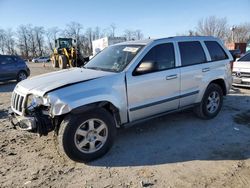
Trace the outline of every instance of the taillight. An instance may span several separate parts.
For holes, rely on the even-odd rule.
[[[230,61],[230,66],[231,72],[233,69],[233,67],[234,61]]]

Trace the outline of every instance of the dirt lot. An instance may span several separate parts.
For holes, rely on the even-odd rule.
[[[93,162],[86,164],[75,163],[66,161],[58,156],[52,134],[47,137],[43,137],[39,138],[37,135],[12,129],[7,117],[7,109],[10,104],[11,93],[15,85],[14,81],[0,84],[0,187],[90,187],[97,188],[102,187],[106,188],[117,187],[209,187],[250,187],[250,90],[235,88],[232,90],[230,95],[225,98],[223,110],[215,119],[207,121],[201,120],[195,117],[191,110],[158,118],[130,128],[119,131],[115,144],[109,153],[102,158]],[[41,64],[30,64],[32,75],[36,75],[54,70],[47,65],[44,69]]]

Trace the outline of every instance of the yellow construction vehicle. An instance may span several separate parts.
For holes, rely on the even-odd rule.
[[[57,67],[61,67],[59,68],[64,69],[68,67],[78,67],[84,65],[85,62],[87,61],[85,57],[84,59],[77,48],[76,41],[76,40],[72,38],[59,38],[55,40],[55,47],[52,55],[51,56],[52,66],[56,68]]]

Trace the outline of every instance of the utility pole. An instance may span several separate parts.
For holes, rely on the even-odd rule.
[[[234,44],[234,31],[236,30],[236,26],[233,25],[230,29],[232,32],[232,41]]]

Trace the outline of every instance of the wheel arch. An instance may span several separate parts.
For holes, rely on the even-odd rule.
[[[18,75],[22,72],[24,72],[28,78],[29,74],[28,73],[25,69],[21,69],[16,72],[16,77],[18,77]]]
[[[79,114],[87,112],[97,108],[103,108],[109,112],[113,117],[115,121],[116,126],[118,129],[121,125],[121,119],[119,109],[112,103],[108,101],[98,101],[100,102],[96,102],[88,104],[83,105],[73,109],[68,113],[57,116],[56,115],[53,119],[53,123],[55,127],[55,132],[57,132],[59,130],[60,126],[61,123],[66,116],[70,114],[73,115],[79,115]]]
[[[227,96],[227,90],[225,82],[223,79],[219,78],[220,79],[216,79],[210,82],[208,85],[212,84],[212,83],[216,84],[220,86],[223,92],[224,97],[226,94]]]
[[[121,123],[121,117],[120,119],[119,109],[112,103],[108,101],[98,101],[100,102],[96,102],[80,106],[74,109],[69,113],[74,114],[78,114],[83,113],[87,111],[89,111],[96,108],[103,108],[109,112],[114,117],[116,124],[117,127],[120,127]]]

